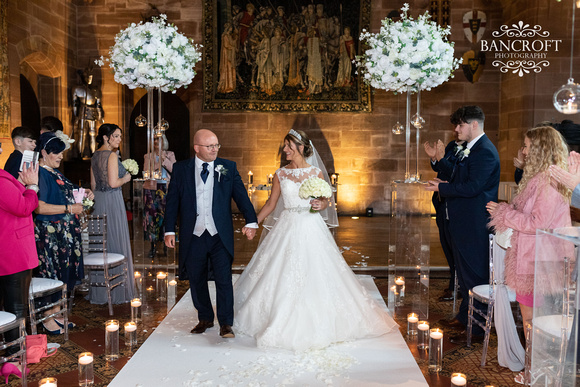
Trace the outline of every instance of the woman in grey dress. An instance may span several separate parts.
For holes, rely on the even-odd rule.
[[[124,254],[128,259],[128,271],[127,275],[129,283],[125,290],[120,286],[113,289],[112,294],[112,301],[117,304],[127,302],[133,297],[134,280],[133,275],[133,265],[127,217],[121,189],[122,185],[130,181],[132,177],[123,166],[116,151],[122,140],[121,130],[116,124],[104,124],[100,126],[96,141],[99,147],[91,159],[91,186],[95,196],[94,215],[107,214],[107,248],[109,252]],[[89,298],[91,303],[100,304],[107,303],[106,288],[90,288]]]

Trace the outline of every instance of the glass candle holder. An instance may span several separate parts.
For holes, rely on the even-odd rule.
[[[94,383],[93,362],[94,358],[92,352],[84,352],[78,355],[78,372],[79,386],[85,387],[88,386],[92,386]]]
[[[142,284],[143,282],[142,273],[138,271],[135,271],[134,274],[134,280],[137,292],[137,294],[141,295],[142,293]]]
[[[156,284],[157,287],[156,292],[156,300],[159,301],[165,301],[167,298],[167,273],[163,272],[158,272],[156,278],[157,279]]]
[[[136,323],[141,321],[141,310],[142,302],[140,298],[135,298],[131,300],[131,321],[135,322]]]
[[[113,361],[119,359],[119,320],[109,320],[105,322],[105,360],[109,361]]]
[[[57,379],[54,377],[48,377],[40,380],[39,381],[38,386],[41,387],[57,387]]]
[[[395,278],[395,304],[396,306],[400,306],[402,305],[404,296],[405,278],[401,276]]]
[[[451,377],[451,386],[455,386],[462,387],[467,385],[467,382],[466,375],[462,373],[453,373]]]
[[[409,313],[407,316],[407,334],[408,336],[412,336],[417,335],[418,315],[415,313]]]
[[[430,329],[429,350],[429,363],[428,368],[430,372],[438,372],[442,370],[443,348],[443,331],[438,328]]]
[[[417,326],[418,330],[418,341],[417,345],[418,349],[428,349],[429,347],[429,331],[430,327],[428,321],[419,321]]]
[[[133,346],[137,345],[137,326],[135,322],[131,321],[124,324],[125,340],[125,345],[129,346]]]

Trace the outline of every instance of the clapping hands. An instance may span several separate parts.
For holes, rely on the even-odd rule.
[[[445,153],[445,146],[441,140],[436,141],[432,146],[428,141],[423,144],[426,154],[434,161],[438,161],[442,159],[444,157]]]
[[[553,179],[559,183],[572,190],[580,183],[580,154],[574,151],[572,151],[569,156],[568,163],[568,171],[565,170],[558,166],[554,165],[550,166],[549,170]]]

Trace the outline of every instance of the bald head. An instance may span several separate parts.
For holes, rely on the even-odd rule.
[[[212,131],[205,129],[200,129],[195,133],[194,138],[194,149],[198,158],[206,162],[211,162],[215,160],[217,156],[219,149],[219,144],[217,136]]]

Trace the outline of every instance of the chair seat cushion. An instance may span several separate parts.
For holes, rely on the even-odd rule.
[[[53,279],[45,278],[37,278],[35,277],[31,279],[30,291],[34,294],[39,292],[43,292],[48,290],[55,289],[63,285],[63,281]]]
[[[15,320],[16,320],[16,316],[14,314],[3,311],[0,311],[0,326],[3,325],[7,324]]]
[[[564,317],[561,315],[547,315],[533,318],[532,323],[534,330],[538,329],[554,337],[561,337],[561,331],[563,323],[567,325],[565,327],[567,330],[568,339],[570,336],[571,329],[573,322],[573,316]],[[562,321],[565,317],[567,320]]]
[[[480,299],[488,300],[489,298],[490,289],[490,285],[485,284],[487,285],[479,285],[472,288],[472,292],[477,295]],[[508,291],[508,296],[509,302],[515,302],[516,300],[516,294],[514,290],[506,286],[506,287]]]
[[[95,266],[103,266],[104,262],[103,253],[92,253],[84,255],[83,259],[84,265]],[[113,253],[107,253],[107,260],[108,264],[113,264],[117,263],[122,262],[125,258],[123,254]]]

